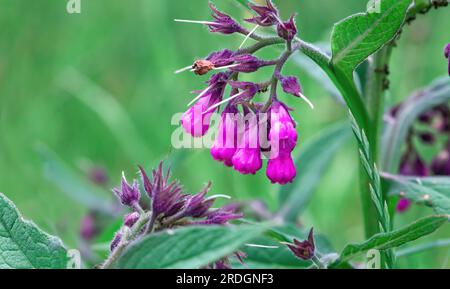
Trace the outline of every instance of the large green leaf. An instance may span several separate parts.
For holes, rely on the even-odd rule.
[[[298,175],[292,184],[281,187],[279,194],[280,205],[280,209],[278,214],[288,221],[294,221],[303,208],[306,206],[317,186],[322,176],[328,167],[337,150],[348,140],[351,135],[351,131],[349,125],[340,123],[323,131],[313,139],[302,145],[301,151],[298,153],[298,157],[295,162],[299,170]]]
[[[4,195],[0,193],[0,269],[51,269],[66,268],[67,261],[66,250],[61,242],[58,238],[49,235],[42,231],[34,224],[28,221],[23,220],[15,205]]]
[[[401,107],[397,114],[396,118],[387,124],[383,137],[382,156],[382,164],[383,170],[392,173],[396,172],[399,166],[399,161],[404,142],[412,125],[421,114],[429,110],[433,107],[450,101],[450,80],[448,76],[446,76],[434,82],[428,87],[412,95]]]
[[[341,263],[347,261],[364,253],[371,249],[384,250],[392,249],[413,241],[430,234],[449,221],[450,215],[436,215],[434,216],[430,216],[419,220],[406,227],[387,233],[382,233],[375,235],[368,240],[360,244],[351,244],[346,246],[341,254],[339,260],[332,266],[337,266]]]
[[[173,231],[165,231],[152,235],[146,237],[132,245],[123,255],[119,260],[117,267],[129,269],[142,269],[146,268],[157,269],[192,269],[204,266],[221,258],[229,255],[236,251],[243,245],[253,239],[263,234],[269,227],[265,225],[240,225],[238,226],[196,226],[178,229]]]
[[[446,177],[420,178],[411,178],[384,174],[384,178],[391,183],[390,192],[391,194],[405,197],[417,203],[432,207],[437,214],[450,214],[450,178]]]
[[[400,28],[405,19],[407,10],[413,0],[379,0],[379,11],[374,10],[370,12],[355,14],[343,20],[335,25],[332,35],[332,50],[333,54],[332,61],[333,66],[337,67],[349,76],[356,67],[371,55],[391,40],[392,40]]]

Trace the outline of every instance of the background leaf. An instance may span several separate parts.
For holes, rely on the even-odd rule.
[[[390,182],[391,186],[390,191],[391,195],[396,195],[407,198],[417,203],[432,207],[437,214],[450,214],[450,178],[446,177],[420,178],[411,178],[399,176],[394,176],[385,174],[385,179]]]
[[[298,175],[292,184],[281,187],[279,194],[280,208],[278,215],[283,217],[286,221],[295,221],[299,214],[309,201],[322,176],[328,167],[331,160],[336,154],[336,151],[348,140],[351,135],[351,131],[349,125],[344,123],[340,123],[329,128],[323,131],[318,135],[303,145],[295,161],[297,168],[304,168],[298,171]]]
[[[406,227],[387,233],[381,233],[374,236],[368,240],[360,244],[351,244],[346,246],[341,254],[339,260],[332,266],[337,266],[339,263],[347,261],[371,249],[384,250],[395,248],[430,234],[449,221],[449,215],[437,215],[435,216],[430,216],[419,220]]]
[[[238,226],[200,226],[183,228],[172,231],[163,231],[157,234],[147,236],[130,247],[118,261],[118,268],[135,269],[169,269],[173,268],[184,269],[193,269],[202,267],[221,258],[229,255],[238,250],[241,246],[264,233],[268,228],[267,226],[255,225],[242,225]]]
[[[333,54],[332,61],[333,66],[338,67],[347,75],[351,74],[356,67],[393,38],[401,26],[406,16],[407,9],[411,3],[411,0],[380,0],[380,13],[376,12],[370,13],[362,13],[356,14],[345,19],[335,25],[332,35],[332,50]]]
[[[66,268],[67,261],[66,250],[60,240],[41,231],[37,226],[30,222],[23,220],[14,204],[4,195],[0,193],[0,269],[59,269]]]

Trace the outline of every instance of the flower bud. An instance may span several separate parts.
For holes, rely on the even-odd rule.
[[[117,247],[121,241],[122,239],[122,234],[120,231],[116,233],[110,245],[110,249],[112,253]]]
[[[403,213],[409,209],[411,205],[411,201],[409,199],[403,198],[402,199],[401,198],[397,204],[396,209],[396,211],[399,213]]]
[[[214,33],[231,34],[238,32],[242,32],[244,31],[242,27],[232,18],[228,15],[225,14],[221,12],[210,2],[209,5],[213,13],[212,15],[214,19],[215,19],[214,24],[208,24],[207,26],[209,27],[210,31]]]
[[[252,4],[249,4],[250,9],[251,9],[259,15],[250,19],[246,19],[244,20],[248,22],[257,24],[261,26],[265,26],[265,27],[274,25],[279,22],[279,13],[277,9],[271,0],[266,0],[266,6],[260,6]]]
[[[302,242],[301,242],[296,239],[293,240],[294,244],[287,244],[288,248],[293,252],[295,256],[303,260],[308,260],[312,259],[315,255],[315,248],[313,232],[313,228],[309,231],[308,239]]]
[[[235,62],[235,66],[230,67],[230,70],[235,72],[250,73],[257,71],[260,68],[271,64],[271,62],[268,62],[261,60],[254,56],[250,54],[242,54],[244,55],[240,55],[233,57],[233,61]]]
[[[277,28],[278,35],[282,38],[289,42],[293,40],[297,34],[297,29],[295,21],[295,14],[290,17],[289,21],[281,23],[278,23]]]
[[[124,225],[131,228],[137,221],[140,217],[140,214],[137,212],[132,212],[134,213],[127,214],[124,218]]]
[[[128,184],[124,174],[123,172],[122,176],[122,180],[120,189],[118,188],[114,188],[113,191],[123,205],[129,206],[132,207],[139,202],[141,195],[138,184],[136,180],[133,181],[132,185]]]

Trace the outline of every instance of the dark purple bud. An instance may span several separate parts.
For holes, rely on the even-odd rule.
[[[289,249],[293,252],[295,256],[303,260],[308,260],[312,259],[315,255],[315,248],[313,232],[313,228],[312,228],[309,233],[308,238],[307,240],[301,242],[296,239],[293,240],[294,244],[289,244],[287,245]]]
[[[270,62],[269,62],[261,60],[254,56],[250,54],[242,54],[244,55],[240,55],[233,57],[233,61],[235,62],[235,66],[230,67],[230,70],[235,72],[250,73],[257,71],[260,68],[264,66],[271,65],[274,63]]]
[[[122,234],[121,232],[117,232],[114,237],[110,245],[110,249],[112,253],[117,247],[121,241],[122,239]]]
[[[430,145],[434,144],[436,140],[435,135],[429,132],[419,133],[419,138],[420,138],[422,142],[428,145]]]
[[[411,201],[407,199],[403,198],[404,199],[400,199],[398,203],[397,202],[396,211],[399,213],[403,213],[409,209],[411,205]]]
[[[440,176],[450,176],[450,152],[449,150],[445,150],[441,152],[440,152],[436,158],[432,161],[431,169],[434,174]]]
[[[248,22],[257,24],[261,26],[265,26],[265,27],[274,25],[279,22],[279,13],[277,9],[271,0],[266,0],[266,6],[260,6],[252,4],[249,4],[249,7],[259,15],[250,19],[246,19],[244,20]]]
[[[140,214],[137,212],[132,212],[134,213],[127,214],[124,218],[124,225],[131,228],[137,221],[140,217]]]
[[[229,83],[231,87],[237,89],[241,90],[240,94],[239,99],[250,100],[257,94],[260,89],[260,85],[251,82],[247,82],[231,81]]]
[[[295,14],[293,14],[287,22],[278,23],[277,28],[278,35],[282,38],[290,42],[294,39],[297,34],[297,29],[295,21]]]
[[[450,76],[450,43],[446,45],[444,52],[445,57],[449,60],[448,69],[448,73]]]
[[[141,195],[138,184],[136,180],[133,181],[132,185],[128,184],[124,174],[123,172],[121,186],[120,188],[114,188],[113,191],[123,205],[129,206],[132,207],[138,203],[140,199]]]
[[[286,77],[279,75],[278,77],[281,82],[282,87],[284,92],[293,95],[297,97],[301,97],[302,93],[302,89],[300,84],[297,78],[293,76],[286,76]]]
[[[95,236],[97,232],[95,224],[95,219],[94,214],[90,213],[82,219],[80,229],[80,234],[81,238],[87,241],[88,241],[92,240]]]
[[[210,32],[216,33],[231,34],[238,32],[242,32],[243,28],[232,18],[228,15],[225,14],[221,12],[210,2],[209,5],[213,13],[212,15],[214,19],[215,19],[214,24],[209,24],[208,26],[210,30]]]

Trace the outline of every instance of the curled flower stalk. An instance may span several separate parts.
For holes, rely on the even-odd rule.
[[[283,76],[282,70],[293,54],[300,50],[310,50],[309,46],[299,39],[297,35],[298,31],[294,13],[284,22],[278,10],[271,0],[267,0],[265,5],[249,5],[255,16],[244,20],[265,29],[274,29],[278,36],[269,38],[260,36],[256,33],[256,28],[249,32],[229,16],[220,11],[210,3],[214,21],[201,23],[207,26],[212,33],[231,34],[235,33],[246,34],[246,38],[252,38],[257,43],[234,51],[225,49],[214,52],[204,59],[197,59],[192,66],[178,71],[190,70],[197,75],[205,75],[214,70],[223,70],[212,76],[207,87],[195,98],[191,101],[192,107],[183,115],[181,123],[185,131],[193,137],[202,137],[209,131],[212,113],[222,111],[219,134],[210,152],[214,159],[243,174],[256,174],[263,166],[263,157],[269,157],[266,174],[270,182],[284,185],[290,183],[295,179],[297,172],[291,155],[297,144],[296,123],[290,114],[290,110],[279,96],[278,89],[280,85],[284,94],[303,99],[312,109],[314,106],[311,101],[304,96],[299,80],[293,76]],[[250,74],[257,72],[264,67],[273,67],[272,77],[265,82],[257,83],[239,80],[241,73]],[[255,57],[254,53],[264,48],[276,44],[285,44],[285,49],[277,59],[266,60]],[[265,101],[255,101],[256,96],[270,92]],[[229,97],[224,96],[226,86],[232,89]],[[228,119],[235,119],[234,123],[225,121]],[[216,81],[220,77],[220,86]]]
[[[157,169],[153,170],[150,178],[143,168],[139,166],[142,186],[150,201],[149,210],[144,210],[139,204],[141,197],[140,186],[135,178],[130,186],[123,175],[120,187],[112,189],[122,204],[133,211],[125,216],[122,227],[115,235],[110,245],[111,252],[109,258],[99,267],[104,269],[112,268],[117,260],[131,243],[147,235],[167,229],[196,225],[200,226],[215,225],[226,225],[232,220],[244,217],[241,213],[236,212],[237,208],[230,205],[217,208],[212,207],[219,195],[207,197],[212,183],[207,184],[201,191],[195,194],[186,194],[179,182],[170,180],[170,169],[164,173],[162,161]],[[229,261],[227,257],[211,265],[211,269],[229,265]],[[235,255],[242,259],[242,253],[236,251]]]

